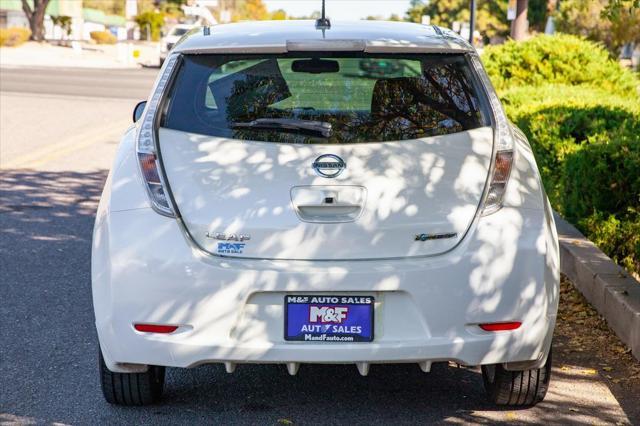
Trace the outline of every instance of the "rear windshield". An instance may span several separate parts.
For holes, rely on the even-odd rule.
[[[161,126],[171,129],[233,139],[307,144],[311,143],[332,144],[407,140],[459,132],[489,125],[485,104],[465,56],[448,54],[412,55],[341,55],[324,53],[299,55],[185,55],[171,91]]]

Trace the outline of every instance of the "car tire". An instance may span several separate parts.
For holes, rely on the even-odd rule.
[[[99,351],[99,365],[100,379],[102,391],[107,402],[114,405],[133,406],[147,405],[159,401],[163,391],[165,374],[165,367],[155,366],[149,366],[147,371],[143,373],[118,373],[110,371],[105,364],[101,351]]]
[[[522,407],[535,405],[543,400],[547,392],[550,380],[552,359],[551,352],[549,352],[546,362],[541,368],[521,371],[511,371],[505,370],[502,364],[497,364],[482,366],[482,371],[484,386],[489,398],[492,403],[502,406]]]

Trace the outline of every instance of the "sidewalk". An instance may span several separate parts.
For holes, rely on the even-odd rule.
[[[74,43],[74,48],[56,46],[46,43],[29,42],[17,47],[0,47],[0,67],[30,67],[87,68],[124,69],[138,68],[143,65],[158,66],[158,44],[144,43],[120,43],[113,45],[91,45],[87,43]],[[134,57],[134,52],[137,52],[137,57]]]

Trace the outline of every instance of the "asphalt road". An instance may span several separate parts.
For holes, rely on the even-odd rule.
[[[57,69],[53,72],[47,68],[0,68],[0,91],[9,92],[72,96],[83,96],[95,98],[111,98],[143,100],[147,98],[150,89],[158,70],[153,68],[147,69]]]
[[[568,360],[557,357],[551,389],[545,402],[534,408],[519,410],[498,410],[485,401],[478,369],[448,367],[424,375],[416,365],[372,366],[369,377],[360,377],[355,366],[302,366],[297,376],[291,378],[283,365],[242,365],[230,376],[221,365],[208,365],[189,370],[169,369],[164,403],[152,407],[128,408],[109,406],[101,396],[97,371],[97,344],[90,293],[90,245],[94,213],[120,134],[130,123],[131,111],[137,100],[145,98],[154,78],[155,70],[117,71],[30,69],[0,71],[0,329],[0,424],[201,424],[398,424],[435,423],[632,424],[633,403],[613,393],[599,375],[587,374],[585,365],[564,365]]]

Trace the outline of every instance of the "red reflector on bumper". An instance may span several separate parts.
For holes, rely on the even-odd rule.
[[[521,322],[503,322],[501,323],[491,323],[479,324],[480,328],[486,331],[500,331],[515,330],[521,326]]]
[[[143,324],[134,324],[134,328],[138,331],[143,332],[158,333],[162,333],[166,334],[174,332],[179,326],[169,325]]]

